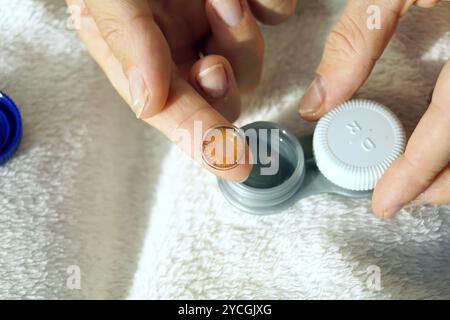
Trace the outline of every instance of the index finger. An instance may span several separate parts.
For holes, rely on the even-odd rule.
[[[157,128],[197,162],[214,174],[222,178],[240,182],[244,180],[249,176],[252,165],[247,163],[240,164],[228,170],[217,170],[208,165],[203,159],[201,152],[194,152],[199,150],[201,141],[194,139],[196,127],[195,122],[202,123],[201,130],[197,134],[201,139],[210,128],[219,125],[232,126],[224,117],[204,100],[175,70],[172,75],[168,98],[166,104],[161,112],[152,117],[144,119],[144,121]],[[82,16],[81,27],[78,32],[90,53],[105,73],[112,84],[125,101],[131,106],[132,101],[128,87],[128,82],[121,64],[103,39],[92,17],[88,16]],[[193,137],[191,142],[179,138],[184,133],[188,136]]]
[[[331,32],[327,40],[322,59],[316,71],[316,78],[306,91],[299,105],[299,114],[307,120],[314,121],[318,119],[334,107],[351,98],[356,91],[361,87],[371,73],[376,61],[380,58],[393,34],[401,17],[413,3],[423,5],[433,2],[435,5],[437,1],[425,0],[418,2],[414,0],[349,0],[339,20]]]
[[[174,74],[172,80],[171,87],[167,104],[164,110],[153,117],[143,120],[159,130],[164,134],[174,143],[198,163],[216,175],[222,178],[239,182],[244,181],[249,175],[252,167],[250,163],[246,162],[241,162],[235,166],[231,163],[227,163],[231,166],[224,169],[218,169],[205,162],[203,155],[203,139],[209,130],[216,127],[225,128],[232,128],[231,123],[227,120],[217,111],[204,100],[181,76]],[[246,148],[240,156],[244,156],[249,152]],[[240,142],[245,146],[245,139]]]

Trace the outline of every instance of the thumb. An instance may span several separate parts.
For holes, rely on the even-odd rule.
[[[328,37],[321,62],[316,72],[316,78],[306,91],[300,103],[299,110],[301,116],[307,120],[316,120],[329,111],[335,106],[351,98],[352,96],[365,81],[374,67],[375,62],[379,59],[395,30],[401,15],[404,11],[407,1],[402,0],[378,1],[366,1],[350,0],[343,12],[338,22]],[[374,23],[378,18],[378,26]]]
[[[117,0],[113,1],[105,0],[85,0],[86,5],[94,19],[104,39],[117,59],[121,63],[123,71],[128,80],[133,110],[138,118],[148,118],[158,113],[164,106],[168,97],[171,75],[171,57],[169,47],[160,29],[154,20],[152,12],[147,1],[143,0]]]

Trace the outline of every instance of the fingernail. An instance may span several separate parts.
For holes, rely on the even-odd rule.
[[[251,165],[251,167],[249,171],[247,176],[239,181],[237,181],[237,183],[241,183],[241,184],[247,181],[250,177],[252,173],[253,169],[253,165]]]
[[[383,210],[382,214],[381,219],[387,219],[393,216],[399,212],[403,207],[403,205],[399,205],[399,206],[392,207],[388,209],[384,210]]]
[[[141,73],[137,68],[132,68],[128,74],[128,78],[129,82],[132,107],[133,110],[136,115],[136,117],[140,119],[148,103],[150,95],[149,91],[146,85],[143,77]]]
[[[243,17],[243,12],[240,0],[212,0],[212,4],[215,9],[217,13],[226,24],[230,27],[234,27],[240,24]]]
[[[221,98],[225,96],[227,92],[229,87],[226,72],[222,64],[216,64],[200,72],[197,77],[197,81],[198,83],[206,94],[213,98]]]
[[[389,218],[397,214],[398,213],[402,210],[413,210],[425,205],[426,205],[430,203],[424,199],[423,194],[421,194],[414,200],[406,204],[394,206],[394,207],[387,209],[389,210],[384,210],[383,214],[383,218]]]
[[[315,79],[308,88],[302,98],[300,102],[299,112],[303,116],[312,116],[316,115],[320,112],[323,103],[325,99],[325,82],[322,76],[316,75]]]

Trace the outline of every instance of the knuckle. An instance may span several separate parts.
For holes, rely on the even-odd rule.
[[[101,31],[104,38],[109,44],[113,44],[117,41],[125,38],[127,34],[131,34],[133,29],[136,32],[147,29],[152,18],[151,14],[138,12],[137,13],[131,14],[126,18],[120,18],[112,15],[110,16],[107,15],[98,19],[97,20],[97,24]]]
[[[368,72],[370,72],[371,66],[379,57],[370,48],[369,43],[359,19],[354,18],[348,14],[344,13],[339,20],[327,39],[325,48],[325,54],[330,60],[341,62],[357,61]]]
[[[351,40],[348,35],[344,33],[337,29],[333,29],[330,34],[327,40],[326,45],[327,50],[332,53],[334,57],[340,60],[347,60],[348,58],[358,54],[358,53]]]
[[[98,19],[97,24],[99,28],[101,31],[103,37],[108,44],[112,45],[116,42],[123,37],[123,32],[122,25],[116,18],[112,17],[105,17]]]
[[[327,45],[328,49],[333,51],[339,55],[337,56],[348,57],[357,56],[361,55],[362,50],[361,49],[365,42],[364,35],[359,24],[354,21],[348,14],[344,14],[338,22],[335,27],[331,32],[327,40]]]

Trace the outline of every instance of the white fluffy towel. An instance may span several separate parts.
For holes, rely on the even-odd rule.
[[[373,299],[450,298],[450,207],[429,207],[401,214],[389,221],[380,221],[373,217],[368,200],[355,200],[329,195],[311,196],[281,214],[261,217],[244,214],[230,207],[219,192],[215,178],[192,163],[155,130],[138,121],[115,92],[73,32],[66,27],[67,14],[63,0],[0,0],[0,89],[11,95],[20,107],[24,122],[24,137],[18,153],[6,166],[0,168],[0,298],[136,298],[140,299],[185,298]],[[280,27],[264,27],[267,48],[263,80],[256,92],[244,98],[244,111],[237,125],[257,120],[281,122],[298,134],[312,131],[312,126],[297,117],[297,102],[312,79],[327,35],[343,7],[344,0],[302,0],[295,16]],[[438,7],[428,10],[415,8],[404,17],[391,43],[369,79],[356,96],[378,101],[388,106],[401,118],[410,134],[425,109],[438,74],[450,52],[450,3],[442,2]]]

